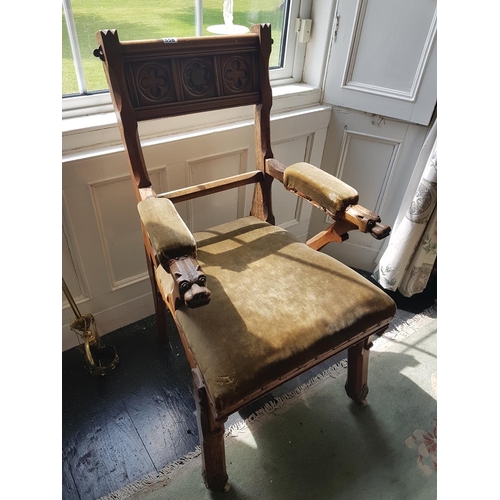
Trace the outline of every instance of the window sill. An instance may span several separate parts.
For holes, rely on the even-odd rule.
[[[75,159],[75,157],[97,154],[122,149],[122,143],[114,112],[103,108],[104,112],[75,117],[63,117],[62,124],[62,151],[63,159]],[[208,128],[227,125],[233,123],[253,119],[253,105],[240,108],[232,108],[226,110],[200,113],[194,122],[190,115],[139,123],[141,135],[145,140],[167,135],[173,135],[192,132]],[[305,84],[288,84],[273,87],[273,102],[272,115],[284,113],[318,105],[321,100],[321,89]]]

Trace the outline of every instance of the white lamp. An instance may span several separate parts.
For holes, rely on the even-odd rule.
[[[250,31],[247,27],[240,25],[233,25],[233,0],[224,0],[223,7],[223,12],[224,24],[218,25],[213,25],[208,27],[207,30],[212,33],[221,35],[240,34],[248,33]]]

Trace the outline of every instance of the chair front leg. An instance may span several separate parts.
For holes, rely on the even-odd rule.
[[[345,387],[348,396],[359,405],[364,406],[367,404],[366,398],[368,393],[368,388],[367,384],[368,372],[369,350],[372,346],[371,337],[369,337],[348,348],[348,354],[347,381]]]
[[[225,420],[221,422],[215,420],[212,413],[206,389],[198,369],[193,369],[194,394],[196,406],[197,418],[200,439],[202,459],[202,472],[205,484],[207,488],[213,491],[229,491],[228,476],[226,470],[225,450],[224,441],[225,430],[224,425]]]

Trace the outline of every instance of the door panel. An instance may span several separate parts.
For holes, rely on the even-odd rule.
[[[427,125],[432,115],[436,101],[436,44],[437,29],[436,0],[357,0],[339,0],[335,16],[339,25],[334,28],[325,89],[325,102],[335,105]]]
[[[380,215],[384,224],[393,225],[427,130],[427,127],[374,117],[364,113],[337,109],[333,111],[327,137],[322,168],[354,187],[359,193],[360,204]],[[349,233],[349,239],[341,244],[330,243],[322,250],[350,266],[372,272],[378,254],[386,240],[376,240],[369,235],[357,231]],[[309,237],[327,228],[332,221],[317,209],[312,212]]]

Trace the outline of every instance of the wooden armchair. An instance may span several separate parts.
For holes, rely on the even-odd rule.
[[[347,395],[359,404],[365,404],[370,336],[385,330],[395,313],[395,304],[385,293],[354,271],[318,250],[331,241],[343,242],[349,230],[359,230],[381,239],[388,234],[390,228],[381,224],[378,216],[358,204],[358,193],[340,180],[307,163],[299,163],[286,167],[273,158],[270,135],[270,111],[272,103],[268,64],[272,41],[269,25],[258,25],[247,35],[120,42],[116,30],[98,31],[97,36],[99,47],[94,54],[102,59],[129,163],[141,219],[155,306],[158,329],[162,338],[166,337],[166,303],[176,324],[192,370],[202,452],[204,481],[209,490],[227,489],[224,443],[224,423],[230,415],[269,391],[344,349],[348,349]],[[138,131],[138,121],[251,104],[255,106],[255,138],[256,170],[161,194],[153,191],[144,158]],[[192,234],[176,210],[175,203],[251,184],[255,187],[249,216]],[[332,216],[334,221],[331,227],[304,244],[275,224],[271,202],[271,184],[274,179]]]

